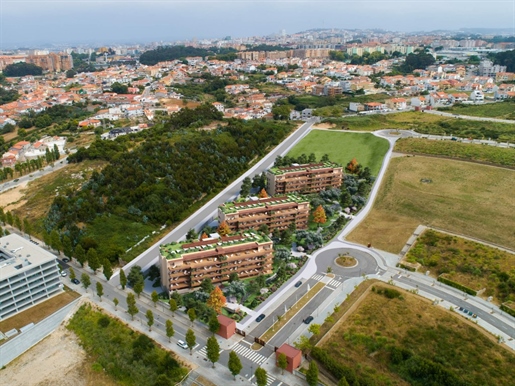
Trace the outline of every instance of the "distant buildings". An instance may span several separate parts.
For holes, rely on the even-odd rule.
[[[56,294],[61,291],[57,261],[55,256],[20,236],[15,234],[11,234],[0,238],[0,320],[10,316]]]
[[[343,169],[340,165],[330,162],[317,163],[300,165],[295,165],[284,167],[275,167],[267,170],[268,192],[271,196],[287,194],[295,192],[300,193],[314,193],[331,188],[337,188],[341,186],[343,178]]]
[[[228,280],[231,273],[237,273],[240,279],[263,275],[272,273],[273,247],[272,241],[268,237],[251,231],[242,234],[222,237],[217,235],[197,242],[187,243],[175,243],[160,245],[161,283],[169,292],[198,287],[205,278],[210,278],[214,284],[223,282]]]

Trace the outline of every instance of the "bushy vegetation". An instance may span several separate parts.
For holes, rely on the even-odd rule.
[[[474,289],[486,288],[485,295],[494,297],[501,302],[515,300],[515,255],[478,243],[427,229],[418,239],[416,244],[411,248],[407,256],[407,261],[420,263],[426,269],[434,271],[437,275],[446,274],[447,279],[461,284],[464,288],[459,288],[467,292],[467,287]]]
[[[3,87],[0,87],[0,105],[8,103],[16,100],[19,98],[19,94],[16,90],[12,89],[7,89]]]
[[[459,115],[466,115],[473,116],[497,118],[504,119],[515,119],[515,100],[511,99],[508,99],[502,102],[474,105],[460,104],[458,103],[451,107],[445,109],[441,108],[438,110],[447,110]]]
[[[515,72],[515,50],[509,50],[511,51],[507,51],[496,53],[494,59],[494,63],[502,65],[507,66],[507,71],[510,72]]]
[[[18,62],[20,63],[15,63],[7,65],[3,70],[3,74],[7,77],[20,77],[24,76],[29,75],[37,76],[42,75],[44,69],[34,64],[22,62]]]
[[[232,53],[234,50],[223,49],[219,49],[215,47],[212,47],[208,49],[191,47],[192,46],[161,46],[155,49],[147,51],[142,54],[139,59],[140,63],[147,65],[154,65],[159,62],[181,59],[185,59],[187,57],[202,57],[211,56],[218,53],[223,55]]]
[[[399,152],[435,155],[483,162],[506,166],[515,167],[515,151],[512,149],[487,146],[476,144],[467,144],[454,141],[436,141],[424,139],[412,138],[404,138],[398,140],[395,146],[395,150]]]
[[[80,103],[69,106],[65,105],[55,105],[50,107],[39,113],[32,112],[32,111],[24,115],[20,123],[21,127],[28,128],[35,126],[38,128],[45,128],[53,124],[61,124],[67,122],[84,118],[91,115],[91,112],[86,109],[86,105]]]
[[[157,227],[181,220],[187,215],[190,207],[207,196],[215,194],[246,169],[250,161],[265,154],[268,148],[278,144],[291,129],[290,125],[271,122],[252,121],[247,123],[236,120],[230,121],[227,126],[208,132],[182,128],[202,125],[221,116],[212,106],[202,106],[194,110],[184,109],[162,125],[135,135],[125,136],[115,141],[98,141],[87,149],[81,149],[70,158],[70,162],[79,162],[86,159],[106,159],[111,163],[100,172],[94,172],[90,180],[78,191],[67,191],[65,195],[56,196],[45,220],[46,231],[50,233],[54,229],[69,236],[75,247],[88,233],[88,228],[100,217],[107,221],[113,216],[131,223],[139,222]],[[126,151],[127,147],[118,142],[130,144],[134,149],[130,152]],[[108,247],[99,245],[100,251]],[[136,147],[137,141],[145,141]],[[76,226],[82,224],[81,230]]]
[[[147,336],[133,331],[117,320],[109,317],[98,311],[93,310],[88,303],[79,308],[68,324],[68,328],[78,336],[82,345],[94,361],[93,369],[103,370],[118,383],[122,385],[157,385],[174,384],[180,381],[188,372],[187,368],[181,366],[179,362],[168,352],[160,348]]]

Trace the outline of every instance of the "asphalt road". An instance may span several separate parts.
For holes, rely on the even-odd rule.
[[[232,200],[239,194],[242,181],[247,176],[252,177],[268,169],[273,163],[278,155],[284,154],[310,131],[311,127],[315,122],[315,119],[311,119],[304,124],[255,165],[200,209],[187,219],[180,224],[160,240],[124,267],[125,271],[134,265],[140,265],[144,270],[157,262],[159,254],[159,245],[179,240],[185,236],[189,229],[198,229],[216,216],[218,205]],[[111,278],[110,283],[114,285],[119,285],[119,277],[117,273]]]

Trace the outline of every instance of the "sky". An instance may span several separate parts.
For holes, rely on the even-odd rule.
[[[289,34],[313,28],[340,28],[357,29],[378,28],[396,31],[428,31],[440,29],[455,30],[461,28],[510,28],[515,32],[515,0],[330,0],[262,0],[258,1],[236,0],[138,0],[0,0],[0,49],[23,45],[32,47],[43,44],[126,43],[160,41],[170,42],[180,40],[213,38],[259,36],[277,33],[284,29]]]

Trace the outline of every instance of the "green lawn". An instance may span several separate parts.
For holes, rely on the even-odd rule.
[[[317,159],[321,159],[324,154],[328,154],[331,161],[339,163],[344,166],[354,158],[365,167],[368,166],[371,170],[373,175],[377,175],[379,171],[385,155],[389,148],[388,141],[368,133],[352,133],[335,131],[317,130],[313,130],[310,134],[301,140],[288,154],[288,156],[295,157],[299,156],[304,153],[307,155],[314,153]]]

